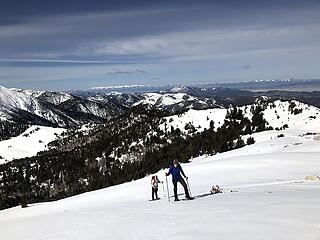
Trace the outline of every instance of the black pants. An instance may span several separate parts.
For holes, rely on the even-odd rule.
[[[152,200],[158,199],[158,188],[156,188],[152,187]]]
[[[186,198],[189,198],[190,196],[189,194],[187,185],[183,178],[181,178],[177,181],[173,181],[174,189],[174,195],[175,199],[178,199],[177,188],[177,183],[180,182],[180,183],[183,187],[185,192]]]

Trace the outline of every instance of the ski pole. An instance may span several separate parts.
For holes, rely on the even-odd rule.
[[[167,176],[166,174],[166,179],[167,191],[168,201],[170,202],[169,188],[168,183]]]
[[[188,188],[190,196],[192,197],[192,195],[190,187],[188,180],[188,178],[186,178]]]
[[[163,189],[163,193],[164,199],[166,197],[164,185],[163,181],[160,183],[162,183]]]

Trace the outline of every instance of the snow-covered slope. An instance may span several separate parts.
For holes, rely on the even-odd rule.
[[[45,91],[38,94],[37,98],[38,98],[44,101],[49,102],[55,105],[58,105],[69,100],[74,98],[73,96],[67,93],[61,92],[55,92]]]
[[[182,114],[172,116],[164,118],[165,122],[159,127],[163,130],[170,130],[172,125],[175,129],[178,128],[182,131],[187,132],[184,127],[188,124],[192,124],[196,129],[199,132],[203,131],[204,129],[208,129],[210,126],[210,122],[214,120],[214,126],[217,127],[221,126],[224,122],[225,117],[227,113],[227,109],[214,109],[198,110],[190,109],[190,110]]]
[[[309,124],[314,122],[320,118],[320,109],[316,107],[312,106],[296,101],[282,101],[278,100],[268,104],[267,108],[263,111],[263,115],[271,127],[276,128],[282,128],[286,123],[289,127],[308,128]],[[213,121],[215,129],[221,126],[224,122],[225,117],[227,113],[227,109],[217,109],[195,110],[192,109],[182,114],[170,116],[165,118],[165,122],[161,125],[161,129],[170,131],[171,127],[177,128],[186,133],[185,126],[190,123],[195,127],[198,132],[200,132],[210,127],[210,122]],[[244,106],[240,108],[242,109],[245,116],[251,119],[252,115],[250,106]],[[295,114],[291,111],[290,104],[294,104],[296,106],[292,109],[302,109],[302,113]]]
[[[163,199],[155,202],[148,202],[151,196],[150,177],[54,202],[35,204],[28,208],[15,207],[0,212],[0,231],[1,239],[11,240],[26,239],[24,240],[71,239],[171,239],[225,239],[249,240],[263,239],[314,240],[320,238],[319,215],[320,182],[314,182],[303,180],[307,175],[320,175],[320,119],[316,118],[305,123],[293,124],[286,130],[261,132],[253,135],[257,143],[236,150],[211,156],[204,156],[194,159],[190,163],[181,165],[189,178],[191,190],[196,199],[192,201],[170,202],[164,197],[162,185],[160,185],[159,194]],[[210,195],[209,190],[213,184],[219,184],[223,190],[223,194]],[[159,179],[165,181],[164,170],[158,172]],[[172,191],[171,180],[168,178],[171,195]],[[283,137],[279,137],[279,133],[283,133]],[[180,185],[178,190],[182,192]]]
[[[25,98],[25,95],[29,95],[29,96],[43,100],[51,103],[55,105],[59,105],[61,103],[73,98],[73,96],[69,94],[64,92],[46,91],[40,91],[27,89],[9,88],[9,89],[2,87],[4,91],[7,91],[19,94],[24,98]]]
[[[273,103],[275,104],[269,104],[268,108],[264,112],[264,117],[269,123],[269,124],[275,128],[277,127],[279,128],[286,124],[292,129],[298,129],[298,130],[311,128],[310,130],[314,129],[315,125],[314,124],[319,121],[320,115],[320,109],[316,107],[296,101],[287,101],[283,102],[278,100]],[[303,111],[295,115],[290,108],[291,103],[295,105],[294,109],[299,109]]]
[[[15,108],[21,109],[27,111],[32,111],[36,113],[39,113],[40,108],[37,99],[30,95],[23,92],[20,92],[15,90],[11,90],[0,86],[0,111],[2,112],[3,118],[5,117],[5,113],[7,112],[11,112],[12,109],[17,109]]]
[[[61,116],[54,112],[44,103],[49,102],[54,104],[58,104],[71,98],[71,96],[67,94],[61,93],[53,93],[42,91],[25,90],[13,88],[6,88],[0,86],[0,115],[4,121],[4,119],[15,120],[15,115],[19,113],[17,112],[22,110],[28,113],[33,114],[37,116],[55,123],[59,123]]]
[[[187,100],[193,100],[194,98],[184,93],[171,93],[173,94],[168,93],[164,94],[156,93],[148,93],[144,94],[145,99],[138,102],[133,105],[138,105],[142,103],[144,104],[148,104],[157,106],[168,105],[177,104]]]
[[[78,125],[91,122],[101,123],[106,119],[117,116],[123,112],[124,106],[119,106],[115,104],[103,103],[87,99],[79,98],[63,92],[39,91],[0,87],[0,120],[9,120],[15,122],[25,122],[34,125],[59,126],[65,127]]]
[[[141,104],[146,104],[154,106],[161,109],[164,109],[175,112],[180,110],[178,109],[193,109],[191,108],[200,109],[216,107],[214,100],[209,98],[196,97],[191,95],[187,93],[179,92],[174,92],[172,93],[146,93],[142,95],[143,99],[133,104],[135,106]]]
[[[47,144],[55,139],[65,130],[61,128],[55,128],[39,126],[33,126],[28,128],[25,132],[18,136],[4,141],[0,141],[0,164],[2,164],[12,160],[26,157],[30,157],[35,155],[39,152],[47,149]]]

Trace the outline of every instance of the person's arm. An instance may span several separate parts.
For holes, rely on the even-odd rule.
[[[179,168],[182,174],[185,178],[188,178],[185,174],[180,164],[179,163]]]
[[[170,176],[168,175],[172,174],[172,170],[170,166],[168,173],[165,173],[166,176]]]

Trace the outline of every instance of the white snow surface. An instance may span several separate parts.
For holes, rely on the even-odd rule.
[[[11,95],[14,94],[18,94],[22,99],[27,97],[24,96],[26,95],[36,98],[42,97],[47,101],[52,103],[56,105],[58,105],[74,97],[71,96],[71,95],[65,92],[42,91],[40,91],[27,89],[9,88],[0,87],[1,91],[5,91],[11,93]]]
[[[27,90],[20,89],[14,88],[7,88],[0,86],[0,120],[11,120],[11,115],[14,111],[19,110],[23,110],[37,115],[54,122],[59,122],[59,117],[54,113],[50,110],[46,109],[37,98],[41,96],[45,97],[47,101],[57,105],[72,98],[72,96],[66,93],[60,92],[59,93],[41,91]],[[52,93],[53,96],[48,96]]]
[[[178,128],[185,133],[187,131],[183,128],[188,124],[191,123],[197,130],[199,132],[203,131],[204,129],[208,129],[210,126],[210,122],[214,120],[214,124],[215,128],[220,127],[224,122],[225,117],[227,112],[227,109],[215,109],[197,110],[191,109],[186,112],[182,114],[165,117],[165,121],[164,123],[160,125],[160,129],[169,131],[172,125],[175,129]]]
[[[190,100],[189,101],[196,99],[195,98],[185,93],[168,93],[164,94],[156,93],[146,93],[143,95],[145,99],[141,100],[134,104],[135,105],[144,104],[148,104],[158,106],[167,106],[175,104],[185,102],[186,100]]]
[[[302,112],[296,115],[290,112],[289,108],[290,102],[278,100],[274,102],[269,104],[267,108],[263,111],[263,115],[271,127],[276,128],[280,128],[286,124],[290,127],[301,129],[302,128],[308,128],[309,124],[315,122],[315,118],[320,118],[320,109],[316,107],[296,101],[292,101],[296,104],[296,108],[304,110]],[[210,122],[214,120],[214,128],[216,129],[221,126],[224,122],[225,117],[227,113],[227,109],[220,109],[215,109],[197,110],[191,109],[186,112],[182,114],[165,117],[165,122],[160,125],[160,129],[170,131],[171,127],[178,128],[182,131],[186,133],[185,126],[190,123],[196,128],[197,132],[201,132],[205,129],[208,129],[210,126]],[[250,111],[250,105],[241,107],[245,116],[251,119],[252,115]]]
[[[160,201],[148,202],[151,197],[150,176],[142,179],[65,199],[53,202],[34,204],[27,208],[17,207],[0,211],[0,239],[11,240],[48,240],[57,239],[62,240],[139,239],[154,239],[187,240],[191,239],[242,240],[270,239],[293,240],[313,240],[320,239],[320,182],[304,181],[307,175],[320,175],[320,149],[319,134],[320,118],[317,118],[306,123],[302,122],[281,131],[270,131],[253,134],[256,143],[242,148],[212,156],[201,156],[182,166],[189,179],[191,190],[196,199],[191,201],[170,202],[164,198],[162,184],[159,189]],[[209,190],[217,183],[223,190],[222,194],[208,195]],[[164,172],[168,170],[161,170],[157,174],[161,180],[165,182]],[[172,186],[170,177],[169,186],[172,195]],[[277,137],[281,132],[285,137]],[[303,118],[304,114],[294,116]],[[181,185],[178,191],[182,192]]]
[[[29,111],[32,109],[32,111],[37,112],[38,112],[40,108],[38,102],[36,98],[30,95],[20,91],[17,91],[17,89],[10,89],[3,87],[0,86],[0,109],[2,113],[4,119],[5,113],[5,111],[10,111],[10,109],[14,109],[16,108],[24,110]]]
[[[64,131],[66,131],[62,128],[56,128],[40,126],[32,126],[25,131],[25,132],[18,136],[7,140],[0,141],[0,155],[2,159],[0,157],[0,164],[2,164],[13,160],[14,159],[19,159],[21,158],[35,156],[38,152],[42,151],[47,150],[47,144],[52,141],[56,139],[58,135],[60,135]]]
[[[74,97],[69,94],[64,92],[55,92],[45,91],[47,92],[42,92],[36,97],[42,97],[48,102],[50,102],[55,105],[58,105],[69,100],[73,98]]]

